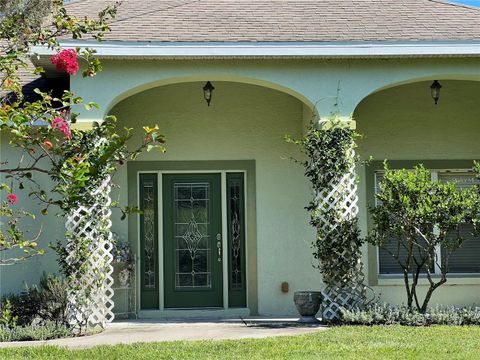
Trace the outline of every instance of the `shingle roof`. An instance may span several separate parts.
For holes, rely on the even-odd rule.
[[[111,23],[112,32],[106,36],[106,40],[172,42],[297,42],[316,41],[320,42],[367,41],[476,40],[480,40],[480,9],[453,4],[438,0],[123,0],[116,19]],[[114,0],[78,0],[66,6],[72,14],[94,16],[100,10]]]

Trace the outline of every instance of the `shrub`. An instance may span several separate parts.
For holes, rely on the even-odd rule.
[[[340,322],[341,325],[394,325],[417,326],[440,325],[480,325],[480,308],[470,307],[458,308],[460,307],[437,307],[429,309],[424,313],[406,306],[391,306],[388,304],[374,304],[362,309],[356,309],[352,310],[342,309],[342,314]]]
[[[0,326],[0,342],[13,341],[43,340],[68,337],[73,335],[72,331],[64,325],[60,325],[48,322],[42,325],[18,326],[10,327]]]
[[[52,275],[46,275],[44,274],[40,280],[39,284],[30,287],[26,285],[25,291],[19,294],[14,295],[10,295],[4,298],[2,302],[6,304],[11,304],[9,309],[14,317],[16,317],[18,325],[23,326],[31,325],[32,323],[43,324],[47,322],[52,322],[56,324],[66,324],[67,290],[67,283],[65,279]]]
[[[66,324],[66,311],[68,302],[67,291],[67,281],[63,278],[52,275],[44,276],[40,280],[40,282],[36,290],[38,295],[39,303],[39,309],[38,314],[41,319],[45,321],[50,321],[59,324]]]
[[[10,310],[13,316],[16,320],[16,325],[20,326],[29,325],[33,322],[37,315],[38,311],[38,302],[36,293],[31,292],[29,289],[18,294],[12,294],[5,297],[1,302],[5,304],[10,304]],[[6,305],[1,307],[7,309]],[[3,314],[6,312],[3,310]]]
[[[0,304],[0,326],[7,327],[13,327],[17,325],[18,317],[17,317],[13,315],[11,302],[8,299],[4,304]]]

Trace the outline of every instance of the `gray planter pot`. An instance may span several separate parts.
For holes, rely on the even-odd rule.
[[[294,302],[297,309],[300,315],[299,322],[304,323],[315,323],[320,322],[315,316],[319,310],[323,297],[321,291],[296,291],[294,294]]]

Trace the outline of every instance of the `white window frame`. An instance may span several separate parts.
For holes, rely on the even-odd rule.
[[[427,169],[431,172],[431,180],[437,182],[439,178],[439,174],[444,173],[469,174],[475,173],[470,169],[449,169],[445,169]],[[377,276],[380,278],[394,278],[403,277],[403,274],[385,274],[380,272],[380,256],[379,251],[380,247],[376,246],[377,270]],[[386,173],[384,170],[379,170],[374,172],[374,195],[378,194],[376,193],[379,188],[378,179],[378,175]],[[465,277],[480,276],[480,272],[474,272],[472,273],[450,273],[450,276],[459,277]],[[433,274],[436,276],[441,276],[440,267],[436,261]],[[435,249],[436,254],[441,260],[441,247],[439,244]],[[438,235],[439,230],[436,225],[433,230],[436,235]],[[373,203],[377,206],[377,200],[376,195]],[[421,277],[425,277],[422,274]]]

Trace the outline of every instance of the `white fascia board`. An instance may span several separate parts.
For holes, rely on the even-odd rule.
[[[467,56],[480,56],[480,41],[462,42],[379,42],[361,43],[357,42],[345,43],[260,43],[174,43],[132,42],[112,41],[106,42],[84,41],[62,41],[61,46],[65,48],[87,47],[96,51],[98,57],[113,58],[194,58],[217,57],[222,58],[229,57],[233,58],[242,57],[282,58],[287,57],[348,57],[399,57],[454,56],[462,57]],[[43,47],[37,46],[32,49],[33,53],[40,55],[53,55],[53,50]]]

